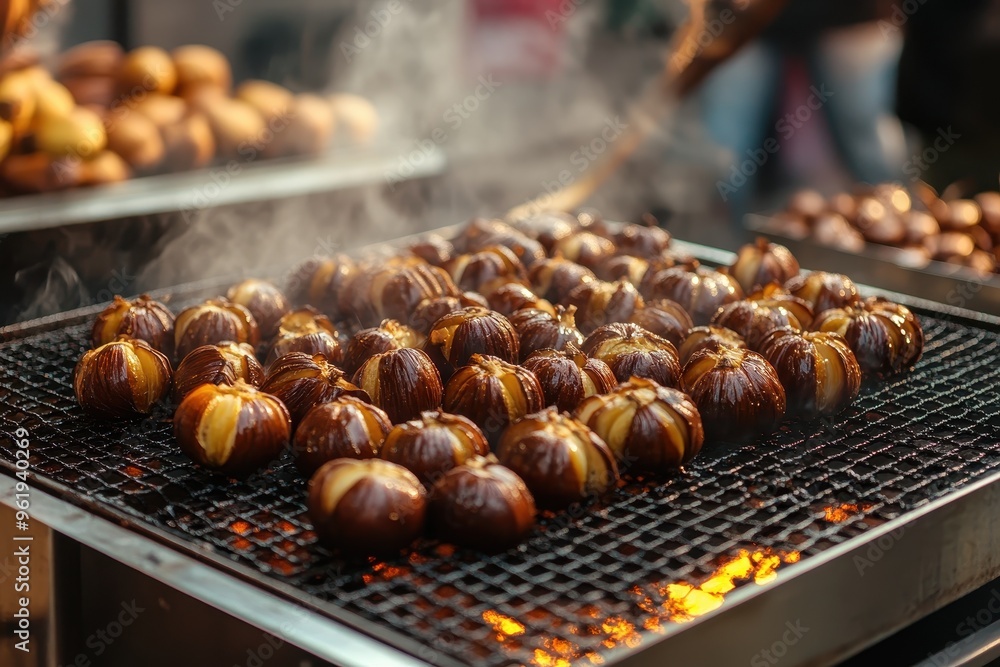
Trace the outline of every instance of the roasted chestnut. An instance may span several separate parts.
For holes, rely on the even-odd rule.
[[[442,236],[435,234],[431,234],[424,237],[409,247],[411,253],[432,265],[442,267],[454,256],[455,252],[454,245]]]
[[[544,211],[518,221],[513,224],[514,228],[541,243],[547,252],[551,252],[552,248],[557,241],[569,236],[579,229],[580,225],[576,218],[567,213],[560,211]]]
[[[490,355],[512,363],[519,361],[519,341],[517,333],[509,320],[499,313],[484,308],[470,307],[447,314],[436,322],[429,333],[424,349],[437,366],[443,379],[449,378],[458,367],[466,365],[474,354]]]
[[[612,282],[623,279],[628,281],[637,287],[641,286],[643,278],[647,273],[651,265],[650,261],[629,255],[617,255],[602,262],[595,272],[600,279]]]
[[[74,391],[77,401],[86,411],[103,416],[115,418],[130,417],[150,412],[154,404],[166,396],[170,389],[172,370],[167,357],[144,341],[123,337],[86,352],[75,367],[73,381]]]
[[[540,243],[501,221],[488,221],[478,220],[469,224],[463,233],[464,239],[455,240],[456,247],[461,248],[463,252],[476,252],[490,246],[499,245],[506,247],[514,253],[525,267],[529,268],[546,257],[545,249]]]
[[[560,239],[553,244],[552,255],[561,257],[589,268],[594,268],[607,258],[615,254],[616,250],[615,244],[611,240],[586,231],[582,231]]]
[[[967,233],[955,232],[947,232],[934,236],[930,236],[925,239],[925,244],[934,260],[956,263],[963,263],[976,249],[975,239]]]
[[[658,272],[650,282],[649,292],[643,296],[650,300],[669,299],[681,305],[688,313],[696,327],[708,324],[711,318],[721,306],[745,298],[742,289],[732,276],[698,267],[693,272],[680,267],[676,267]]]
[[[348,556],[388,556],[406,547],[422,533],[427,508],[425,491],[415,476],[403,467],[378,459],[341,459],[326,462],[309,480],[307,504],[309,516],[319,540]]]
[[[174,416],[174,433],[181,450],[195,462],[208,468],[233,476],[248,475],[278,457],[289,441],[291,434],[291,424],[288,411],[281,400],[238,380],[234,385],[203,384],[189,393],[179,405]]]
[[[518,283],[506,283],[501,286],[487,292],[487,301],[491,309],[507,317],[520,310],[528,308],[545,311],[554,314],[555,310],[552,304],[546,300],[538,297],[526,286]]]
[[[891,245],[897,245],[905,239],[906,229],[899,212],[887,206],[881,201],[872,197],[865,197],[859,201],[855,221],[855,225],[869,242]]]
[[[257,324],[253,317],[245,307],[221,298],[209,300],[201,304],[186,309],[179,313],[174,324],[175,346],[177,358],[182,359],[190,352],[198,347],[226,342],[247,343],[255,347],[259,340],[259,332]]]
[[[837,213],[831,212],[820,216],[813,225],[813,238],[819,243],[826,246],[853,253],[860,253],[865,247],[865,238],[858,230],[851,226],[843,216]]]
[[[448,271],[456,285],[463,290],[478,290],[483,284],[500,277],[522,278],[526,276],[525,268],[515,254],[505,246],[490,246],[474,253],[461,255],[449,261],[444,268]]]
[[[785,288],[778,284],[772,283],[750,294],[747,299],[756,302],[760,305],[772,308],[780,307],[790,312],[799,322],[803,329],[809,329],[814,318],[814,313],[811,307],[805,300],[791,295]]]
[[[271,365],[276,359],[292,352],[299,352],[311,355],[320,353],[333,363],[340,363],[344,357],[337,329],[329,319],[314,308],[307,306],[298,309],[287,314],[280,319],[276,336],[271,343],[266,364]]]
[[[409,320],[409,324],[413,329],[426,336],[437,321],[444,316],[452,312],[468,307],[476,307],[489,308],[487,300],[474,292],[465,292],[456,297],[439,297],[424,300],[416,307]]]
[[[447,383],[444,396],[444,408],[446,412],[465,415],[479,426],[492,444],[506,426],[527,414],[541,410],[544,406],[544,395],[540,384],[532,372],[520,366],[516,366],[496,357],[474,354],[468,365],[458,369]]]
[[[534,525],[536,509],[533,497],[522,479],[508,468],[498,463],[493,456],[472,458],[446,472],[437,480],[432,488],[428,505],[428,529],[439,539],[461,546],[487,552],[498,552],[513,547],[527,537]]]
[[[113,341],[123,335],[131,339],[142,340],[168,357],[172,356],[174,348],[174,316],[163,304],[146,295],[142,295],[131,301],[116,295],[112,303],[99,314],[93,326],[91,340],[93,346],[97,347]]]
[[[367,393],[346,379],[343,372],[335,366],[322,354],[311,355],[299,352],[292,352],[277,359],[268,370],[262,390],[279,398],[287,408],[294,423],[298,423],[310,409],[317,405],[331,401],[342,395],[352,396],[370,402],[371,398]]]
[[[576,327],[575,315],[576,309],[573,305],[566,308],[558,306],[554,314],[535,309],[520,310],[513,314],[510,321],[519,338],[521,360],[525,359],[538,350],[551,348],[557,350],[563,350],[568,344],[579,345],[583,344],[584,336]]]
[[[730,273],[746,293],[773,282],[782,284],[799,273],[800,268],[797,260],[786,247],[772,243],[763,237],[758,237],[755,243],[742,246],[738,251],[737,257],[730,268]]]
[[[818,332],[800,332],[789,329],[780,329],[773,332],[762,341],[760,353],[774,368],[786,393],[788,412],[805,416],[830,415],[840,412],[858,395],[862,379],[861,370],[853,353],[844,339],[839,334]]]
[[[292,445],[292,452],[297,467],[304,475],[311,475],[322,465],[328,461],[339,458],[378,458],[382,444],[392,425],[387,414],[377,407],[351,396],[342,395],[335,400],[318,405],[309,410],[295,430]]]
[[[550,509],[562,509],[591,497],[602,496],[615,486],[619,476],[614,456],[604,441],[589,428],[567,414],[562,414],[555,408],[548,408],[540,412],[529,415],[510,426],[501,437],[496,453],[499,462],[521,477],[539,506]]]
[[[488,442],[480,429],[468,418],[439,411],[426,411],[417,419],[399,424],[389,432],[382,447],[381,458],[400,465],[410,470],[426,485],[430,486],[447,471],[473,457],[486,455],[490,451]]]
[[[751,350],[757,351],[763,339],[774,330],[780,328],[803,329],[803,325],[790,311],[781,306],[766,306],[757,301],[743,300],[728,304],[720,309],[710,322],[714,325],[732,330],[741,336]]]
[[[562,351],[551,349],[541,349],[531,355],[523,362],[523,366],[534,374],[538,380],[542,389],[546,405],[554,405],[560,410],[570,412],[576,408],[581,401],[590,396],[608,392],[617,384],[617,380],[608,365],[597,358],[589,358],[571,343]]]
[[[793,194],[790,199],[788,205],[788,211],[799,215],[808,220],[813,220],[824,212],[827,207],[827,203],[824,197],[820,192],[810,189],[803,189]]]
[[[742,349],[724,347],[718,350],[704,349],[694,354],[685,367],[681,380],[682,388],[696,404],[703,420],[707,440],[740,444],[751,442],[777,428],[786,411],[786,394],[775,369],[758,353]]]
[[[423,411],[436,409],[441,405],[443,390],[440,373],[424,351],[410,348],[403,348],[378,354],[368,359],[354,374],[353,381],[371,396],[372,401],[386,412],[394,424],[417,418]]]
[[[418,348],[424,343],[424,336],[412,328],[393,320],[385,320],[377,327],[362,330],[355,334],[350,341],[347,347],[345,369],[351,375],[373,356],[387,351],[404,348]]]
[[[656,219],[647,214],[646,224],[626,224],[618,232],[613,235],[612,239],[619,254],[630,255],[647,259],[659,256],[668,249],[671,243],[671,236],[666,230],[658,226]]]
[[[184,357],[174,375],[174,399],[178,402],[191,391],[202,384],[220,384],[233,385],[239,380],[259,388],[265,380],[265,372],[254,355],[254,349],[247,343],[222,343],[217,345],[208,345],[197,348]]]
[[[664,386],[676,386],[681,371],[676,348],[668,341],[634,324],[628,323],[614,323],[601,327],[588,336],[583,345],[583,350],[587,355],[605,361],[620,382],[625,382],[634,376],[653,380]]]
[[[591,270],[576,263],[561,257],[555,257],[538,262],[529,272],[529,279],[531,283],[533,292],[553,303],[563,302],[570,292],[581,284],[595,280],[595,275]]]
[[[928,237],[936,235],[940,233],[940,226],[933,216],[923,211],[916,210],[912,210],[902,218],[906,230],[905,243],[911,245],[918,245],[923,243]]]
[[[982,218],[982,212],[977,201],[966,199],[954,199],[947,202],[947,215],[940,222],[942,227],[947,231],[968,231],[968,229],[979,224]]]
[[[695,405],[687,395],[675,389],[664,387],[650,380],[634,378],[607,394],[590,397],[581,403],[574,414],[577,419],[591,428],[605,441],[622,465],[622,470],[645,471],[660,473],[667,472],[691,460],[701,449],[704,439],[702,420]]]
[[[905,353],[902,362],[904,367],[909,367],[916,363],[922,355],[924,343],[924,335],[919,320],[909,309],[902,305],[878,296],[873,296],[865,300],[864,307],[871,312],[878,312],[890,315],[900,319],[907,343]]]
[[[666,339],[676,346],[680,345],[688,332],[693,326],[693,322],[687,312],[678,304],[667,299],[660,299],[645,304],[643,308],[636,310],[628,321],[638,325],[654,334]]]
[[[908,320],[905,315],[895,311],[888,305],[876,305],[859,304],[848,308],[830,310],[820,314],[813,325],[814,330],[836,333],[844,337],[852,350],[864,374],[879,377],[891,376],[908,369],[920,358],[923,345],[923,336],[915,317]]]
[[[289,303],[282,292],[274,285],[266,281],[254,279],[248,279],[233,286],[228,290],[227,298],[231,301],[247,308],[253,316],[260,330],[262,336],[271,337],[277,330],[278,324],[282,317],[290,311]]]
[[[296,305],[312,305],[330,317],[338,319],[341,315],[338,296],[349,291],[348,287],[360,271],[354,261],[345,255],[338,255],[334,257],[318,257],[307,260],[292,273],[288,280],[287,293]]]
[[[447,273],[442,269],[428,264],[417,258],[404,258],[378,264],[361,270],[351,283],[349,289],[341,290],[340,309],[343,315],[354,317],[364,326],[375,326],[384,319],[395,319],[402,322],[410,321],[410,316],[422,300],[445,296],[458,296],[460,292]]]
[[[801,299],[806,302],[815,314],[833,308],[839,308],[857,303],[860,299],[857,287],[849,277],[840,274],[817,271],[806,274],[801,274],[786,282],[784,287],[790,294]]]
[[[636,311],[644,306],[643,300],[634,286],[625,279],[614,283],[599,281],[593,281],[580,285],[570,292],[566,300],[567,305],[576,307],[577,311],[576,320],[583,334],[589,334],[605,324],[628,321]]]
[[[746,343],[740,335],[729,329],[722,327],[710,325],[692,328],[681,345],[678,352],[681,368],[685,367],[695,353],[705,349],[716,351],[726,348],[737,349],[747,349]]]

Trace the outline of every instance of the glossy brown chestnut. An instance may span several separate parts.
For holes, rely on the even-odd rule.
[[[963,263],[976,249],[975,239],[967,233],[955,232],[946,232],[938,235],[927,237],[924,242],[934,260],[956,263]]]
[[[512,315],[510,321],[519,338],[521,360],[525,359],[538,350],[547,349],[563,350],[567,345],[582,345],[585,336],[576,328],[575,314],[577,309],[573,306],[566,308],[558,306],[554,314],[534,309],[519,310]]]
[[[544,395],[540,384],[532,372],[520,366],[516,366],[496,357],[475,354],[468,365],[460,368],[446,384],[443,407],[446,412],[467,416],[480,427],[491,443],[495,442],[499,435],[508,424],[530,413],[540,411],[544,406]]]
[[[628,321],[636,311],[644,306],[644,301],[634,286],[626,280],[620,280],[614,283],[599,281],[592,281],[581,285],[571,291],[566,300],[566,304],[577,308],[576,320],[581,331],[587,335],[605,324]]]
[[[437,321],[442,317],[452,312],[468,307],[489,307],[487,300],[476,293],[466,292],[458,296],[438,297],[422,301],[414,310],[408,323],[413,329],[426,336]]]
[[[904,368],[909,367],[916,363],[922,355],[924,343],[924,335],[919,320],[909,309],[902,305],[888,300],[882,297],[874,296],[865,300],[864,307],[870,312],[876,312],[889,315],[900,320],[905,336],[906,343],[901,364]]]
[[[154,300],[147,295],[142,295],[131,301],[116,295],[112,303],[99,314],[93,326],[91,340],[93,347],[97,347],[113,341],[123,335],[131,339],[142,340],[168,357],[173,356],[174,344],[174,315],[161,303]]]
[[[338,301],[339,296],[360,272],[356,263],[346,255],[337,255],[333,257],[316,257],[308,259],[293,271],[287,280],[286,293],[295,305],[312,305],[330,317],[336,318],[340,316]]]
[[[782,284],[798,274],[800,269],[798,261],[786,247],[772,243],[763,237],[758,237],[755,243],[742,246],[737,252],[737,256],[729,271],[746,293],[773,282]]]
[[[743,300],[728,304],[720,309],[713,318],[711,324],[734,331],[743,339],[751,350],[759,351],[759,347],[764,338],[777,328],[790,328],[794,330],[802,330],[803,326],[793,313],[781,306],[766,306],[757,301]]]
[[[644,308],[636,310],[628,321],[638,325],[652,333],[668,340],[676,347],[682,343],[688,331],[693,327],[693,323],[687,312],[678,304],[667,299],[660,299],[645,304]]]
[[[805,301],[816,315],[831,308],[839,308],[859,302],[860,297],[856,286],[850,278],[841,274],[817,271],[811,273],[798,275],[785,283],[784,288],[792,295]]]
[[[777,428],[786,411],[786,394],[775,369],[759,354],[744,349],[723,348],[718,350],[704,349],[694,354],[685,367],[680,384],[697,406],[703,420],[708,441],[727,442],[739,444],[751,442]]]
[[[556,241],[553,246],[552,255],[561,257],[589,268],[594,268],[607,258],[615,254],[616,250],[615,244],[611,240],[587,231],[581,231]]]
[[[441,405],[443,390],[440,373],[424,351],[410,348],[403,348],[385,352],[371,357],[354,374],[354,382],[371,396],[372,401],[386,412],[394,424],[416,418],[424,411],[437,409]]]
[[[774,282],[748,295],[748,299],[764,306],[773,308],[780,307],[790,312],[799,322],[804,330],[810,328],[815,315],[809,304],[801,298],[793,296],[782,286]]]
[[[426,411],[417,419],[399,424],[390,431],[382,447],[381,458],[403,466],[415,474],[421,482],[429,487],[447,471],[475,456],[484,456],[490,452],[489,444],[481,430],[468,418],[439,411]]]
[[[651,265],[650,261],[629,255],[617,255],[602,262],[595,272],[600,279],[611,282],[623,279],[640,288],[643,279]]]
[[[292,352],[299,352],[311,355],[321,354],[334,363],[340,363],[344,358],[344,352],[340,342],[338,331],[331,321],[317,310],[309,306],[305,306],[287,314],[280,319],[276,336],[272,340],[266,362],[270,366],[276,359]]]
[[[612,239],[619,254],[630,255],[647,259],[658,257],[669,248],[671,241],[671,236],[666,230],[658,226],[656,220],[650,216],[649,224],[626,224],[618,232],[613,235]]]
[[[304,417],[294,432],[292,451],[297,468],[305,475],[310,476],[322,465],[328,461],[339,458],[365,459],[378,457],[382,444],[392,425],[387,414],[374,405],[350,396],[342,395],[335,400],[315,406]]]
[[[540,507],[551,509],[563,509],[574,503],[606,494],[620,478],[614,456],[604,441],[589,428],[567,414],[562,414],[555,408],[548,408],[540,412],[529,415],[510,426],[501,437],[496,453],[499,462],[510,469],[522,479]]]
[[[787,328],[773,331],[761,344],[761,354],[774,368],[785,390],[789,413],[810,417],[836,414],[849,405],[859,393],[862,379],[861,370],[852,351],[843,338],[837,334],[818,332],[798,332]]]
[[[279,398],[287,408],[294,423],[298,424],[308,411],[315,406],[333,400],[342,395],[353,396],[369,403],[371,399],[367,393],[346,379],[343,372],[335,366],[322,354],[310,355],[294,351],[277,359],[269,368],[262,390]]]
[[[555,308],[550,302],[537,296],[526,286],[518,283],[506,283],[496,288],[487,292],[487,301],[491,309],[509,318],[514,312],[528,308],[544,311],[555,314]]]
[[[245,343],[224,343],[216,345],[208,345],[197,348],[187,355],[177,368],[174,377],[174,400],[178,402],[191,391],[202,384],[219,384],[234,385],[238,379],[258,388],[263,384],[265,376],[264,370],[254,355],[253,347]]]
[[[553,303],[562,303],[570,292],[581,284],[595,280],[595,275],[591,270],[562,257],[554,257],[539,262],[529,270],[529,278],[533,292]]]
[[[310,478],[307,503],[309,516],[320,541],[348,556],[388,556],[406,547],[418,537],[423,529],[427,508],[426,493],[414,475],[402,467],[380,459],[336,459],[326,463]]]
[[[150,413],[154,404],[166,396],[170,389],[172,370],[168,358],[144,341],[123,337],[86,352],[75,367],[73,381],[74,391],[77,401],[87,412],[116,419]]]
[[[948,231],[966,231],[970,228],[979,224],[982,218],[982,212],[977,201],[966,199],[954,199],[947,202],[947,215],[940,222],[942,227]]]
[[[747,349],[746,343],[740,335],[727,328],[710,325],[708,326],[696,327],[691,329],[678,351],[681,367],[684,368],[694,354],[704,349],[716,351],[726,348],[735,349]]]
[[[544,211],[518,221],[514,223],[514,227],[519,231],[540,242],[547,252],[550,252],[556,241],[571,235],[579,229],[580,225],[576,218],[569,214],[561,211]]]
[[[349,374],[353,374],[359,368],[369,359],[377,354],[397,349],[408,348],[420,348],[424,342],[424,336],[411,327],[401,324],[394,320],[385,320],[377,327],[361,330],[352,337],[347,347],[345,369]]]
[[[819,315],[813,325],[815,330],[836,333],[844,337],[852,350],[864,374],[877,377],[887,377],[908,369],[920,358],[923,342],[922,331],[917,337],[916,330],[908,326],[905,316],[895,313],[886,307],[868,308],[862,303],[857,306],[830,310]]]
[[[279,322],[291,309],[287,299],[277,287],[266,281],[254,279],[248,279],[230,287],[227,293],[227,298],[231,301],[247,308],[253,316],[258,325],[262,336],[269,337],[276,333]]]
[[[820,216],[815,222],[812,229],[813,238],[820,244],[853,253],[860,253],[865,247],[865,238],[858,230],[851,226],[843,216],[837,213],[830,212]]]
[[[542,349],[535,352],[523,362],[523,366],[534,374],[541,385],[546,405],[555,405],[559,410],[570,412],[576,408],[582,400],[593,395],[608,392],[617,384],[617,380],[609,367],[601,360],[588,357],[574,345],[570,344],[562,351],[551,349]]]
[[[470,307],[445,315],[436,322],[429,333],[424,349],[437,366],[443,379],[451,377],[457,367],[466,365],[474,354],[490,355],[512,363],[519,361],[520,348],[518,336],[511,322],[501,314],[484,308]]]
[[[587,355],[604,361],[610,368],[619,382],[625,382],[634,376],[653,380],[664,386],[676,386],[681,372],[676,348],[668,341],[634,324],[628,323],[616,323],[603,326],[596,330],[584,341],[583,350]]]
[[[483,227],[475,223],[466,228],[468,232],[478,226],[481,232],[471,235],[463,245],[455,244],[463,248],[463,252],[476,252],[490,246],[499,245],[509,248],[527,269],[546,257],[546,252],[542,244],[501,221],[488,221]]]
[[[453,244],[443,237],[437,234],[431,234],[424,237],[416,243],[409,247],[410,252],[432,265],[442,267],[455,255],[455,250]]]
[[[229,341],[239,343],[247,343],[255,347],[259,341],[259,331],[255,319],[245,307],[220,298],[207,301],[199,305],[188,308],[179,313],[174,324],[175,346],[177,358],[182,359],[190,352],[199,346],[217,344]]]
[[[277,457],[288,444],[291,433],[291,424],[288,411],[280,400],[238,380],[233,386],[204,384],[191,391],[178,406],[173,420],[175,437],[182,451],[195,462],[208,468],[233,476],[245,476],[264,466]]]
[[[375,326],[384,319],[395,319],[402,322],[408,322],[413,311],[423,300],[446,296],[458,296],[460,292],[447,273],[442,269],[428,264],[417,258],[410,257],[380,263],[363,269],[353,281],[349,289],[341,291],[340,307],[343,314],[356,319],[364,326]]]
[[[463,290],[478,290],[483,284],[501,277],[522,278],[526,277],[526,270],[512,250],[504,246],[489,246],[477,252],[458,256],[449,261],[444,267],[448,272],[457,286]]]
[[[865,197],[859,201],[855,221],[856,226],[867,240],[876,243],[895,245],[902,243],[906,235],[906,227],[899,212],[887,206],[878,199],[871,197]]]
[[[745,298],[742,289],[732,276],[698,267],[693,272],[681,267],[676,267],[658,272],[649,283],[649,292],[644,295],[648,300],[669,299],[681,305],[688,313],[696,326],[706,325],[718,309],[724,305]]]
[[[634,378],[606,395],[598,395],[586,399],[574,413],[577,419],[591,428],[605,441],[622,465],[622,470],[634,471],[668,472],[691,460],[700,450],[704,441],[704,429],[699,411],[689,397],[676,389],[667,388],[649,380]]]
[[[904,242],[909,245],[915,245],[922,244],[928,237],[936,235],[940,233],[940,226],[933,216],[923,211],[915,210],[911,210],[907,215],[903,217],[903,222],[906,229],[906,234]]]
[[[536,509],[533,497],[521,478],[490,456],[471,458],[462,465],[450,469],[439,478],[432,488],[428,505],[428,529],[439,539],[464,547],[486,552],[499,552],[515,546],[527,537],[534,525]]]

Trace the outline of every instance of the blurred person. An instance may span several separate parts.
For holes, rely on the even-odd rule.
[[[767,162],[814,117],[821,113],[825,117],[836,151],[853,178],[871,184],[900,178],[905,157],[905,141],[901,126],[894,114],[894,86],[903,35],[880,27],[879,21],[891,16],[892,6],[881,0],[793,0],[759,38],[722,65],[706,81],[701,92],[702,116],[710,139],[729,152],[733,162],[730,169],[717,184],[717,189],[736,220],[748,212],[756,194],[759,173]],[[801,61],[808,73],[809,91],[802,107],[778,114],[790,64]]]

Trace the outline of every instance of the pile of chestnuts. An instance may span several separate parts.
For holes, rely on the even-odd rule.
[[[145,295],[130,301],[117,296],[94,323],[91,348],[75,367],[74,390],[83,409],[107,419],[148,414],[158,402],[174,400],[174,432],[179,448],[202,468],[238,478],[264,470],[287,451],[308,482],[307,506],[319,539],[345,555],[392,555],[425,535],[486,552],[512,548],[531,534],[538,510],[557,511],[605,497],[625,475],[671,475],[708,445],[753,442],[776,429],[786,415],[808,418],[839,413],[858,395],[864,379],[876,380],[906,372],[922,355],[923,335],[918,318],[906,308],[879,298],[863,299],[847,276],[819,272],[804,274],[789,250],[762,240],[742,248],[732,266],[713,270],[671,249],[669,233],[655,226],[618,224],[549,213],[512,225],[496,220],[474,220],[453,239],[431,236],[389,257],[313,259],[294,271],[285,290],[263,280],[245,280],[221,296],[174,313]]]

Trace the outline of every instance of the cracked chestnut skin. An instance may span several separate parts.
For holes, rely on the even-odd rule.
[[[815,315],[810,305],[804,300],[790,294],[781,284],[771,283],[756,290],[747,297],[748,300],[756,302],[763,306],[774,307],[781,307],[787,310],[797,318],[803,329],[810,329]]]
[[[339,339],[339,334],[333,323],[324,315],[314,308],[307,306],[288,313],[279,320],[277,333],[271,343],[267,358],[268,367],[277,359],[292,352],[298,352],[311,355],[321,354],[334,364],[343,362],[344,352]]]
[[[692,398],[702,416],[707,439],[712,442],[746,444],[770,433],[777,428],[786,411],[786,395],[776,371],[762,356],[754,352],[741,349],[723,348],[718,350],[705,349],[695,353],[685,367],[681,380],[682,389]]]
[[[174,377],[174,399],[178,402],[192,390],[202,384],[220,384],[233,385],[238,379],[258,388],[263,384],[265,377],[264,370],[255,357],[253,348],[245,343],[239,344],[230,342],[216,345],[208,345],[197,348],[187,355],[177,368]]]
[[[127,418],[150,413],[154,404],[166,397],[170,389],[172,370],[167,357],[142,340],[136,340],[122,336],[116,340],[86,352],[76,365],[73,378],[74,393],[81,407],[89,413],[112,418]]]
[[[297,468],[305,475],[311,475],[322,465],[328,461],[339,458],[361,459],[378,457],[382,444],[392,425],[387,414],[377,407],[354,397],[343,395],[334,400],[315,406],[305,416],[295,430],[292,445],[292,452]]]
[[[469,458],[463,465],[454,467],[438,479],[431,491],[428,506],[428,528],[439,539],[460,546],[486,552],[499,552],[514,547],[528,536],[534,527],[536,508],[533,497],[522,479],[507,467],[499,464],[493,456]]]
[[[563,350],[569,345],[581,346],[585,337],[576,327],[576,309],[573,305],[566,308],[558,306],[554,314],[535,309],[520,310],[513,314],[510,320],[519,338],[521,360],[526,359],[539,350],[546,349]]]
[[[510,321],[500,313],[483,308],[471,307],[447,314],[436,322],[429,333],[424,350],[439,369],[441,376],[446,379],[454,373],[456,368],[466,365],[474,354],[490,355],[515,364],[519,359],[520,349],[519,338]]]
[[[813,325],[814,330],[836,333],[844,337],[853,352],[864,375],[882,378],[902,373],[912,367],[921,356],[923,347],[923,334],[918,321],[907,308],[885,301],[871,301],[851,307],[828,310],[818,315]]]
[[[401,466],[379,459],[337,459],[325,463],[309,480],[307,501],[308,513],[318,537],[323,543],[347,556],[356,557],[392,555],[409,546],[423,531],[427,509],[427,499],[424,489],[414,475]]]
[[[615,323],[602,326],[593,332],[584,342],[582,349],[587,355],[604,361],[610,368],[619,382],[625,382],[634,376],[653,380],[664,386],[676,386],[681,372],[677,351],[670,342],[634,324],[628,323]]]
[[[112,303],[98,315],[92,329],[91,341],[94,348],[116,340],[120,336],[143,341],[170,358],[174,351],[174,316],[165,305],[144,294],[131,301],[116,295]]]
[[[291,433],[291,421],[287,410],[281,400],[238,380],[233,386],[204,384],[191,391],[178,406],[173,420],[175,437],[182,451],[198,464],[221,473],[238,477],[246,476],[277,458],[288,444]]]
[[[562,257],[554,257],[537,262],[529,271],[529,279],[533,292],[553,303],[562,303],[572,290],[584,283],[596,280],[594,273],[588,268]]]
[[[423,411],[436,409],[441,405],[443,390],[441,378],[436,367],[423,351],[410,348],[402,348],[375,355],[363,364],[354,375],[353,381],[371,396],[372,402],[384,410],[394,424],[417,418]]]
[[[560,255],[569,260],[591,269],[599,265],[603,261],[615,254],[616,250],[614,242],[609,239],[587,231],[581,231],[560,239],[553,244],[552,256]]]
[[[174,324],[175,347],[177,358],[182,360],[188,353],[200,346],[226,342],[247,343],[255,347],[259,341],[259,332],[257,324],[250,312],[244,307],[223,298],[209,300],[201,304],[185,309],[178,314]]]
[[[534,373],[542,388],[545,404],[556,406],[560,411],[572,412],[584,398],[611,391],[618,382],[611,370],[602,360],[588,357],[571,343],[564,350],[544,349],[535,352],[523,362],[523,367]]]
[[[461,292],[443,269],[429,265],[418,258],[395,258],[378,265],[363,268],[347,289],[341,290],[340,309],[344,316],[358,320],[362,326],[376,326],[384,319],[393,319],[403,322],[408,322],[413,311],[423,300],[446,296],[458,296]]]
[[[359,270],[354,260],[345,255],[337,255],[333,257],[316,257],[305,261],[289,276],[286,292],[293,303],[300,306],[310,304],[331,318],[339,318],[341,314],[338,296],[343,292],[349,292],[349,286],[358,274]]]
[[[861,370],[847,342],[839,334],[818,332],[798,332],[786,329],[780,329],[773,332],[764,339],[759,353],[774,367],[785,390],[789,412],[807,417],[836,414],[849,405],[859,393],[862,379]]]
[[[561,211],[544,211],[513,223],[514,227],[521,232],[538,241],[544,248],[546,252],[551,252],[552,248],[557,241],[570,235],[577,231],[580,227],[579,221],[573,216]]]
[[[767,306],[755,301],[743,300],[728,304],[720,309],[712,319],[711,324],[733,330],[744,339],[750,349],[758,351],[761,343],[765,337],[773,331],[780,328],[803,329],[802,323],[789,311],[780,306]]]
[[[591,497],[602,496],[612,489],[619,478],[614,456],[604,441],[589,428],[567,414],[562,414],[555,408],[548,409],[529,415],[508,427],[501,438],[496,451],[498,460],[521,477],[540,507],[551,509],[562,509]]]
[[[293,352],[277,359],[270,367],[261,390],[279,398],[287,408],[294,423],[298,423],[314,406],[331,401],[342,395],[353,396],[367,402],[371,402],[370,396],[360,388],[347,380],[342,370],[335,366],[322,354],[311,355],[299,352]]]
[[[248,279],[230,287],[227,293],[227,298],[231,301],[247,308],[253,316],[258,325],[262,336],[271,337],[277,330],[278,324],[282,317],[290,311],[291,307],[285,295],[274,285],[266,281],[255,279]]]
[[[662,299],[646,303],[644,307],[635,311],[628,321],[638,325],[650,332],[671,342],[675,347],[680,346],[689,331],[694,325],[688,313],[677,303],[666,299]]]
[[[710,325],[708,326],[694,327],[689,332],[679,349],[679,355],[682,368],[686,366],[693,355],[703,349],[717,351],[724,348],[741,349],[746,349],[747,345],[743,338],[735,332],[724,327]]]
[[[607,394],[587,398],[575,411],[574,416],[601,437],[621,463],[623,471],[647,471],[657,473],[669,472],[689,461],[700,451],[704,441],[704,431],[701,415],[690,397],[678,390],[662,386],[652,381],[634,377]]]
[[[528,414],[541,410],[544,406],[544,394],[538,380],[531,371],[493,356],[475,354],[468,365],[460,368],[446,384],[443,407],[446,412],[466,416],[479,426],[492,444],[496,442],[500,434],[507,425]]]
[[[626,280],[620,280],[614,283],[599,281],[592,281],[581,285],[571,291],[566,300],[566,305],[577,307],[576,319],[581,331],[588,335],[605,324],[628,321],[638,309],[643,308],[644,302],[635,287]]]
[[[487,292],[487,301],[491,309],[507,317],[520,310],[529,308],[545,311],[551,313],[555,312],[553,305],[546,300],[538,297],[525,285],[514,282],[509,282]]]
[[[799,274],[800,268],[798,261],[786,247],[771,243],[765,237],[758,237],[754,243],[745,245],[738,250],[736,259],[730,267],[730,273],[740,285],[744,292],[749,293],[772,282],[782,284]]]
[[[650,262],[645,259],[628,255],[617,255],[602,262],[595,272],[600,279],[611,282],[624,279],[637,287],[639,287],[650,266]]]
[[[475,456],[486,456],[490,451],[489,444],[481,430],[469,418],[440,411],[424,411],[418,419],[396,425],[387,436],[381,451],[381,458],[403,466],[415,474],[421,482],[429,487],[447,471]]]
[[[462,290],[478,290],[483,284],[501,277],[520,279],[526,277],[526,269],[513,251],[502,245],[484,247],[476,252],[460,255],[449,261],[445,266],[455,284]]]
[[[850,278],[841,274],[825,272],[814,272],[806,274],[801,274],[787,281],[784,286],[790,294],[803,300],[808,304],[816,316],[827,310],[846,307],[859,303],[861,299],[856,286]]]
[[[743,290],[732,276],[698,267],[691,271],[681,266],[659,271],[648,283],[648,293],[643,295],[649,300],[666,299],[676,302],[686,310],[696,326],[707,325],[719,308],[727,304],[744,298]]]
[[[659,256],[669,249],[672,239],[668,231],[658,226],[656,219],[650,219],[648,224],[641,225],[632,223],[624,225],[620,230],[612,236],[619,254],[636,256],[645,259],[651,259]]]
[[[346,355],[345,370],[352,374],[374,355],[392,350],[406,348],[418,348],[424,343],[424,336],[411,327],[402,324],[395,320],[385,320],[377,327],[361,330],[352,337],[347,347]]]
[[[489,307],[487,300],[479,294],[472,292],[468,292],[455,296],[438,297],[421,301],[411,315],[408,321],[409,326],[425,336],[429,333],[434,324],[442,317],[452,312],[468,307]]]

